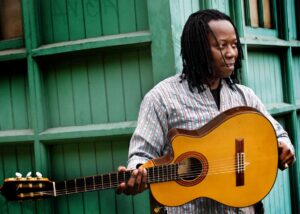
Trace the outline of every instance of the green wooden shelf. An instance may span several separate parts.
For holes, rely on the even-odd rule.
[[[297,100],[296,103],[297,108],[299,111],[300,107],[300,100]]]
[[[23,48],[19,49],[12,49],[8,50],[0,51],[0,62],[3,61],[9,61],[14,60],[25,59],[27,56],[26,50]]]
[[[74,126],[64,127],[50,128],[39,134],[39,139],[45,142],[52,141],[73,139],[92,138],[110,137],[123,136],[131,135],[136,127],[136,121],[129,121],[127,122],[122,122],[103,124],[90,125],[80,126]]]
[[[22,38],[14,38],[16,39],[0,40],[0,50],[12,49],[16,49],[23,48],[24,46],[24,39]]]
[[[259,28],[246,26],[245,29],[245,35],[255,35],[253,36],[259,35],[263,35],[271,37],[278,37],[278,33],[277,30],[273,29],[262,28],[258,27]]]
[[[34,135],[33,130],[29,129],[26,129],[22,130],[10,130],[0,131],[0,144],[14,142],[29,142],[34,140]]]
[[[291,47],[289,46],[298,47],[298,44],[300,48],[300,43],[296,42],[291,42],[272,37],[262,36],[249,36],[241,38],[241,43],[243,44],[247,44],[250,48],[253,47],[270,47],[274,48],[274,46],[277,47]]]
[[[293,111],[294,110],[296,110],[296,106],[291,104],[283,103],[276,103],[272,104],[266,104],[266,107],[270,114],[275,115],[282,114]]]
[[[290,41],[289,42],[291,47],[293,47],[300,48],[300,41],[292,40]]]
[[[52,44],[40,46],[40,47],[32,50],[32,56],[35,57],[43,56],[47,56],[66,53],[72,53],[80,51],[89,50],[99,49],[103,48],[121,46],[134,45],[138,45],[152,42],[151,41],[151,35],[149,31],[141,31],[139,32],[121,34],[115,35],[105,36],[94,38],[85,39],[73,41],[63,42]]]

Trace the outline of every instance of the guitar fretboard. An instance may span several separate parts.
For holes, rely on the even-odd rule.
[[[70,194],[84,192],[114,188],[118,187],[120,183],[128,181],[130,177],[133,170],[128,170],[130,171],[110,173],[106,174],[93,176],[78,178],[71,180],[62,181],[54,183],[53,190],[54,188],[54,196]],[[147,168],[147,182],[148,184],[152,183],[161,182],[171,181],[179,179],[178,170],[178,164],[171,164],[169,165],[164,165]]]

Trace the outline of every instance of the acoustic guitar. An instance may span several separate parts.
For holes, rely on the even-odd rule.
[[[172,154],[148,161],[144,165],[147,169],[148,174],[147,179],[153,197],[162,205],[173,206],[178,206],[200,197],[207,197],[229,206],[238,207],[243,207],[252,205],[263,199],[270,191],[276,179],[278,163],[278,151],[276,134],[270,121],[258,111],[249,107],[236,107],[222,113],[198,130],[191,131],[179,129],[171,129],[167,135],[172,144],[173,150]],[[124,172],[116,172],[86,177],[77,178],[70,180],[55,182],[42,177],[18,177],[5,179],[0,192],[9,200],[20,200],[44,198],[105,189],[118,187],[119,183],[129,181],[132,170]]]

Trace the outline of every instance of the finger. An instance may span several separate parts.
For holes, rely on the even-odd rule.
[[[293,153],[289,153],[291,154],[284,156],[284,159],[280,160],[279,163],[279,167],[282,171],[283,170],[287,168],[294,163],[295,159],[295,157]]]
[[[279,158],[280,160],[285,162],[293,156],[293,154],[291,150],[289,149],[283,149],[281,153],[280,154]]]
[[[294,153],[285,142],[279,142],[278,147],[279,161],[278,159],[279,167],[282,170],[286,169],[287,167],[293,163],[295,158]]]
[[[121,184],[117,187],[116,192],[118,194],[124,193],[123,192],[126,187],[126,184],[124,183],[119,183]]]
[[[287,159],[285,162],[285,167],[287,168],[293,164],[295,160],[295,157],[292,153]]]
[[[126,188],[126,184],[123,182],[121,183],[120,183],[116,190],[116,192],[117,194],[121,194],[124,190]],[[126,167],[124,166],[119,166],[118,169],[119,174],[120,172],[124,172],[127,171]]]
[[[118,169],[119,172],[122,172],[127,171],[126,167],[122,166],[119,166]]]
[[[135,194],[134,187],[135,189],[136,177],[137,179],[138,170],[133,170],[133,173],[132,171],[131,176],[127,183],[125,188],[123,192],[125,192],[123,193],[127,195],[131,195]]]
[[[144,184],[142,183],[143,179],[143,169],[141,166],[138,170],[138,175],[136,179],[135,187],[135,191],[139,192],[139,193],[143,191],[143,188]]]
[[[143,175],[142,179],[144,180],[142,180],[143,186],[143,191],[148,188],[147,179],[147,171],[144,167],[143,170]]]

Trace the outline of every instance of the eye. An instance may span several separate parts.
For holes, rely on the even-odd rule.
[[[226,45],[224,44],[219,44],[219,48],[222,49],[224,49]]]

